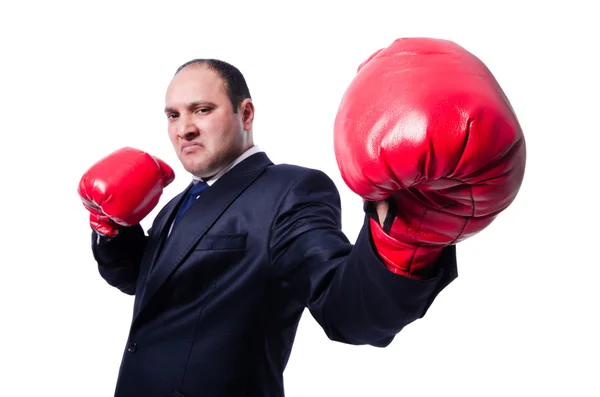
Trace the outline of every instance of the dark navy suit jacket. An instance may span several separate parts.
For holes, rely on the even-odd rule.
[[[111,285],[135,297],[132,322],[117,381],[115,397],[175,397],[284,396],[283,374],[303,310],[307,308],[331,340],[358,345],[387,346],[403,327],[424,315],[438,293],[456,277],[455,246],[446,248],[437,264],[439,271],[435,278],[423,282],[389,272],[373,249],[367,215],[361,232],[355,244],[351,244],[341,230],[340,196],[334,184],[323,172],[291,165],[274,165],[264,153],[257,153],[244,160],[219,179],[201,195],[166,238],[171,223],[183,194],[178,195],[162,209],[146,235],[140,225],[123,229],[117,238],[99,246],[93,234],[92,248],[101,276]]]

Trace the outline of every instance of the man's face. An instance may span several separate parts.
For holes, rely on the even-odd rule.
[[[198,177],[207,178],[216,174],[243,153],[252,143],[250,130],[252,125],[254,109],[250,99],[244,100],[238,108],[238,113],[234,112],[223,80],[218,74],[202,64],[194,64],[186,67],[173,78],[167,89],[165,104],[165,110],[168,120],[168,134],[179,159],[187,171]]]

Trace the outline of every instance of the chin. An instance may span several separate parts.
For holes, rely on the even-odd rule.
[[[195,163],[191,164],[187,163],[189,164],[184,164],[184,169],[185,167],[186,171],[195,176],[202,178],[206,175],[211,173],[207,173],[207,166],[202,164],[199,164]]]

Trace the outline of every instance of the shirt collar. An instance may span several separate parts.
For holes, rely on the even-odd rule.
[[[260,148],[255,145],[250,148],[243,153],[231,163],[216,175],[206,180],[195,176],[193,176],[193,183],[195,184],[199,181],[205,181],[209,186],[214,183],[221,177],[235,166],[253,154],[261,152]]]

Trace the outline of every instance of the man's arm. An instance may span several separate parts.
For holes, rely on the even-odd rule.
[[[94,231],[92,233],[92,250],[94,258],[97,262],[100,275],[105,279],[108,284],[116,288],[129,295],[134,295],[136,291],[136,285],[142,258],[147,242],[148,238],[144,233],[143,229],[139,224],[134,226],[121,228],[118,235],[109,239],[101,237]]]
[[[456,277],[456,259],[454,246],[447,247],[434,265],[437,270],[431,279],[419,280],[391,272],[376,252],[372,242],[368,216],[364,216],[366,221],[356,242],[353,246],[341,230],[341,215],[339,194],[333,182],[322,172],[315,171],[301,175],[282,201],[272,228],[271,256],[274,275],[281,286],[294,300],[308,308],[330,339],[351,344],[368,344],[382,347],[388,345],[405,326],[423,316],[439,292]]]

